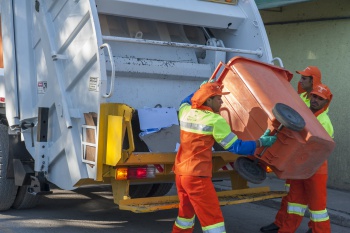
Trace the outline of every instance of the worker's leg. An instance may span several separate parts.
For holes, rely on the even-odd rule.
[[[275,218],[274,224],[279,227],[281,227],[286,214],[287,214],[287,210],[288,202],[287,198],[289,197],[286,196],[282,198],[281,203],[280,209],[278,211]]]
[[[308,205],[310,213],[311,227],[313,233],[331,233],[330,221],[328,213],[326,209],[327,195],[327,182],[328,174],[315,174],[310,178],[306,180],[305,185],[306,190],[307,188]]]
[[[287,213],[288,198],[288,194],[287,196],[282,197],[280,209],[278,211],[275,217],[275,221],[274,222],[260,228],[260,231],[263,232],[277,232],[282,225],[282,224]],[[288,193],[289,192],[290,186],[290,181],[288,178],[285,183],[285,189]]]
[[[278,232],[281,233],[293,233],[296,231],[300,224],[303,218],[307,205],[306,191],[304,185],[304,180],[291,180],[290,186],[290,190],[288,196],[287,213],[284,218],[283,223]]]
[[[221,233],[226,232],[225,229],[224,220],[219,203],[217,195],[210,177],[194,177],[191,179],[186,179],[186,185],[184,181],[182,184],[189,196],[191,202],[195,210],[196,215],[198,218],[201,224],[203,232],[219,232]]]
[[[176,175],[176,183],[177,191],[180,203],[179,204],[179,209],[178,216],[173,226],[173,230],[172,233],[192,233],[194,228],[195,214],[195,212],[187,194],[186,191],[182,185],[183,180],[181,176]]]
[[[279,210],[276,215],[274,223],[276,226],[281,227],[284,219],[287,213],[288,199],[288,195],[286,196],[284,196],[281,201],[281,205]],[[290,186],[290,181],[288,178],[285,183],[285,188],[287,192],[289,192]]]

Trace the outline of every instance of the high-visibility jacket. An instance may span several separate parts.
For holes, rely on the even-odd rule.
[[[300,96],[304,103],[309,107],[310,107],[310,99],[308,97],[307,92],[304,92],[300,94]]]
[[[232,132],[230,126],[222,116],[213,112],[211,108],[205,106],[201,106],[200,109],[194,109],[188,102],[183,102],[180,107],[179,111],[180,129],[180,147],[177,154],[173,170],[178,175],[204,176],[208,177],[212,177],[212,148],[214,144],[214,141],[218,142],[224,149],[239,154],[248,154],[252,155],[256,149],[256,145],[254,141],[242,141]]]
[[[327,113],[328,108],[327,110],[318,115],[317,118],[318,120],[330,136],[332,138],[334,138],[334,131],[333,126]],[[315,174],[328,174],[328,164],[327,159],[320,167],[316,172]]]

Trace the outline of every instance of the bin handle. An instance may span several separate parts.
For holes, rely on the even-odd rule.
[[[220,61],[218,65],[212,75],[209,80],[209,82],[214,79],[215,79],[216,76],[218,72],[222,66],[225,66],[225,69],[230,69],[230,67],[226,64],[221,61]],[[219,77],[219,80],[218,78],[217,82],[222,83],[222,81],[223,77]]]
[[[215,79],[216,76],[221,67],[224,63],[221,61],[220,61],[218,65],[212,75],[209,80],[209,82],[214,79]]]
[[[111,65],[112,70],[111,72],[111,76],[110,89],[108,93],[102,95],[102,97],[107,98],[111,97],[113,93],[114,89],[115,70],[115,63],[114,63],[112,51],[110,45],[107,43],[105,43],[100,46],[100,49],[107,48],[108,53]],[[107,89],[107,86],[106,87]]]

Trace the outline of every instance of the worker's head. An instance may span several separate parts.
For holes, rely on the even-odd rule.
[[[327,86],[323,84],[319,84],[314,87],[310,94],[310,108],[313,113],[318,113],[317,115],[326,110],[328,107],[333,97],[333,96],[328,86]]]
[[[192,104],[192,108],[200,108],[201,106],[205,106],[209,107],[215,112],[219,112],[222,103],[221,96],[224,95],[229,94],[229,92],[222,92],[222,88],[223,88],[222,84],[217,82],[211,82],[204,84],[196,91],[191,100]]]
[[[298,92],[299,94],[305,92],[310,93],[316,85],[321,83],[321,73],[317,66],[309,66],[304,69],[305,70],[300,71],[296,71],[297,73],[301,75],[300,82],[299,80],[298,87]]]

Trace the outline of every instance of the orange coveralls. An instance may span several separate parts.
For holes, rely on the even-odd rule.
[[[175,160],[174,168],[177,191],[180,202],[178,216],[173,227],[173,233],[191,233],[194,227],[195,215],[197,215],[202,227],[203,232],[208,233],[226,233],[224,221],[220,207],[219,201],[213,184],[211,180],[212,174],[212,148],[215,140],[225,149],[230,151],[233,146],[237,153],[237,148],[241,148],[238,152],[241,154],[253,154],[257,144],[253,141],[242,141],[232,132],[230,127],[224,118],[214,112],[208,107],[202,106],[198,109],[191,108],[191,104],[185,103],[181,105],[179,115],[181,128],[180,135],[181,144]]]
[[[285,217],[286,217],[287,212],[288,200],[288,195],[283,197],[281,202],[281,206],[276,215],[274,223],[277,225],[275,226],[281,227]],[[296,72],[302,75],[311,76],[312,76],[312,83],[313,89],[316,85],[321,84],[321,79],[322,79],[321,75],[321,71],[316,67],[311,66],[310,69],[311,67],[312,72],[309,71],[311,73],[306,73],[304,72],[308,72],[308,68],[307,68],[303,71],[298,71]],[[300,97],[309,108],[310,106],[310,99],[307,92],[304,90],[299,81],[298,86],[298,94],[300,94]],[[289,192],[291,180],[287,179],[285,184],[285,188],[287,192]]]
[[[173,227],[173,233],[189,233],[193,232],[195,217],[196,214],[202,226],[203,233],[226,233],[224,221],[217,195],[211,180],[212,174],[212,148],[216,140],[224,149],[238,154],[247,155],[253,154],[256,148],[256,141],[242,141],[232,132],[230,126],[222,116],[216,113],[209,107],[202,104],[210,97],[214,96],[228,94],[221,91],[221,86],[217,83],[208,83],[203,85],[195,92],[190,100],[191,95],[184,100],[181,105],[179,110],[180,130],[180,147],[176,156],[173,170],[176,175],[176,184],[178,195],[180,201],[179,208],[179,212]]]
[[[326,160],[312,177],[307,179],[299,180],[288,180],[290,184],[290,191],[281,204],[281,208],[276,217],[275,224],[280,227],[278,233],[294,233],[299,226],[303,218],[305,212],[308,206],[310,213],[310,217],[309,228],[311,228],[313,233],[331,233],[330,224],[330,220],[326,209],[327,191],[328,166]],[[334,133],[332,124],[327,114],[328,108],[326,110],[316,113],[317,118],[321,124],[332,138]]]
[[[232,141],[230,127],[227,127],[226,122],[220,115],[212,112],[211,109],[204,106],[200,107],[206,111],[194,109],[188,104],[184,104],[180,108],[179,116],[181,127],[180,135],[181,145],[177,154],[174,167],[174,171],[176,175],[176,184],[178,195],[180,201],[179,212],[178,216],[173,227],[173,233],[191,233],[194,227],[195,215],[196,214],[201,224],[203,232],[225,232],[224,219],[220,207],[217,195],[211,180],[212,174],[212,148],[214,141],[213,133],[222,140],[227,140]],[[225,131],[220,130],[215,132],[216,127],[213,128],[213,122],[224,124]],[[185,118],[191,118],[195,117],[197,123],[186,122]]]
[[[281,205],[279,210],[276,215],[274,223],[276,225],[280,228],[281,227],[285,217],[287,213],[288,199],[288,195],[286,196],[284,196],[281,201]],[[307,95],[307,92],[302,89],[300,83],[298,83],[298,93],[300,93],[300,96],[307,106],[310,107],[310,100]],[[285,183],[285,190],[289,193],[291,180],[289,179],[287,179]],[[320,80],[316,79],[317,82],[315,82],[313,83],[314,87],[317,83],[320,83]]]

